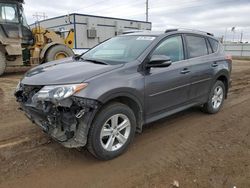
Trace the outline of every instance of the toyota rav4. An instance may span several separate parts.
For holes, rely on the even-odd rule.
[[[80,148],[84,146],[98,159],[106,160],[114,158],[123,153],[131,142],[136,132],[141,132],[144,125],[170,115],[194,106],[199,106],[206,112],[212,114],[216,113],[220,110],[227,95],[230,84],[231,64],[231,59],[225,55],[221,44],[212,34],[198,31],[174,29],[160,33],[149,31],[126,34],[112,38],[94,47],[84,54],[43,64],[28,71],[17,86],[15,94],[20,107],[31,121],[39,126],[54,139],[69,148]]]

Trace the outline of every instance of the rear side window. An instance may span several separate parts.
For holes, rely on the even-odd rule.
[[[208,54],[208,51],[205,38],[197,36],[195,36],[187,35],[186,37],[188,52],[189,58],[191,58],[203,56]]]
[[[218,50],[218,41],[214,40],[215,39],[208,38],[210,44],[214,53],[215,52]]]
[[[183,50],[182,37],[180,36],[176,36],[165,39],[157,48],[156,48],[152,54],[153,55],[165,55],[170,57],[172,62],[174,62],[179,61],[184,59],[184,54]]]

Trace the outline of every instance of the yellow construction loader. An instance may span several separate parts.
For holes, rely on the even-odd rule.
[[[23,11],[23,0],[0,0],[0,76],[5,72],[14,72],[18,71],[43,63],[67,57],[73,56],[74,54],[72,50],[74,42],[74,30],[69,30],[66,38],[63,38],[58,32],[43,28],[38,24],[31,30],[28,25],[25,17]]]

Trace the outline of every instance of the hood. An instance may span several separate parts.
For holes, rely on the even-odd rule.
[[[108,65],[96,64],[91,62],[85,61],[76,61],[71,58],[73,57],[69,58],[68,58],[47,63],[40,65],[28,71],[23,78],[21,82],[22,84],[31,85],[49,85],[72,84],[84,82],[86,80],[103,73],[113,70],[122,66],[124,66],[122,64],[116,65]]]

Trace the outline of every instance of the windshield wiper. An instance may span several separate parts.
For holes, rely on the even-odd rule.
[[[73,61],[74,60],[78,61],[83,58],[81,56],[83,55],[74,55],[73,57]]]
[[[92,62],[96,64],[100,64],[107,65],[109,64],[105,62],[105,61],[97,59],[83,59],[81,60]]]

